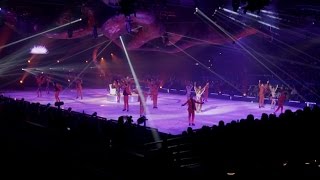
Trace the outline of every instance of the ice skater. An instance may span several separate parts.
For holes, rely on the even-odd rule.
[[[278,111],[279,109],[282,114],[283,112],[283,108],[285,100],[286,100],[287,92],[283,91],[278,99],[278,107],[275,111],[274,113],[275,115]]]
[[[188,104],[188,114],[189,126],[195,126],[195,121],[194,123],[195,118],[196,104],[203,104],[203,102],[200,102],[193,99],[193,95],[190,95],[188,100],[183,104],[181,105],[184,106],[187,104]]]
[[[82,87],[82,79],[78,78],[75,82],[76,86],[77,96],[76,98],[78,99],[80,95],[81,100],[82,98],[83,100]]]
[[[199,86],[197,88],[196,83],[195,81],[194,85],[194,89],[196,96],[196,101],[198,102],[202,102],[200,103],[199,103],[196,105],[196,109],[197,113],[202,112],[202,104],[203,104],[202,101],[203,103],[202,98],[202,94],[204,93],[205,89],[208,84],[206,84],[206,86],[202,88],[203,87]]]
[[[266,91],[269,86],[269,81],[267,81],[267,84],[263,85],[265,84],[261,83],[260,79],[258,84],[259,92],[259,108],[264,108],[264,100]]]
[[[117,103],[120,103],[121,91],[120,93],[121,89],[121,85],[119,81],[120,80],[115,80],[113,83],[113,88],[115,88],[116,92]]]
[[[62,87],[59,83],[53,82],[54,89],[55,93],[55,98],[56,102],[60,102],[60,97],[59,96],[62,89]]]
[[[276,92],[278,88],[278,85],[275,86],[277,87],[273,87],[271,84],[269,87],[271,94],[271,109],[275,109],[276,101]]]
[[[127,111],[128,113],[129,109],[129,95],[131,95],[131,91],[130,86],[127,82],[124,82],[123,89],[124,105],[123,111]]]
[[[45,80],[45,79],[44,75],[40,74],[39,73],[36,77],[37,89],[37,97],[41,97],[42,95],[42,86]]]
[[[153,108],[156,109],[158,108],[158,103],[157,105],[158,99],[158,93],[161,83],[162,82],[158,80],[154,80],[149,84],[150,90],[151,95],[150,93],[153,103]]]

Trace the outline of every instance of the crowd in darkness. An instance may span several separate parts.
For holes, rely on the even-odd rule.
[[[8,172],[9,177],[18,177],[22,174],[24,178],[36,176],[43,177],[87,177],[94,178],[94,176],[116,178],[124,176],[121,173],[123,169],[132,166],[136,160],[130,161],[132,157],[137,157],[131,154],[132,149],[144,149],[138,146],[140,146],[147,142],[153,141],[153,133],[159,134],[159,138],[163,138],[166,134],[161,133],[154,129],[138,125],[132,121],[131,117],[120,116],[118,120],[107,120],[94,114],[91,115],[72,111],[71,108],[64,110],[53,106],[27,102],[23,99],[19,100],[0,96],[0,140],[2,147],[1,159],[4,166],[3,172]],[[104,169],[99,171],[96,169]]]
[[[1,118],[0,139],[3,146],[1,156],[5,165],[2,169],[13,177],[21,175],[25,177],[88,177],[92,178],[101,177],[113,179],[134,178],[146,179],[155,174],[162,178],[172,178],[176,176],[182,178],[196,178],[233,176],[244,177],[255,177],[278,176],[284,177],[303,176],[320,176],[320,165],[318,140],[320,124],[320,110],[318,106],[304,108],[295,112],[288,110],[279,116],[263,114],[260,119],[250,115],[243,119],[231,122],[226,124],[222,121],[211,127],[205,126],[195,131],[190,127],[180,135],[173,136],[158,132],[154,129],[140,126],[129,117],[120,116],[118,120],[108,120],[97,116],[74,112],[70,109],[64,110],[49,105],[44,105],[0,96],[0,112]],[[155,132],[159,135],[159,139],[154,139]]]
[[[320,113],[320,109],[317,105],[312,108],[307,107],[303,109],[293,112],[289,110],[279,116],[263,114],[260,119],[256,118],[252,115],[248,115],[247,118],[225,124],[222,120],[217,126],[207,127],[194,131],[190,128],[182,134],[193,142],[194,150],[199,156],[199,160],[202,166],[208,173],[222,176],[226,173],[234,173],[240,177],[252,176],[256,177],[271,176],[320,176],[320,165],[318,157],[320,148],[316,143],[319,136],[319,132],[320,124],[318,120]]]

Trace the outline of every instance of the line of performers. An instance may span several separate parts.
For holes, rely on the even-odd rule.
[[[160,80],[149,79],[143,83],[147,83],[148,90],[144,91],[142,89],[142,96],[144,96],[144,98],[140,97],[140,95],[139,94],[138,100],[140,103],[140,116],[145,116],[145,109],[142,102],[142,99],[147,100],[149,96],[150,97],[153,103],[153,109],[157,109],[158,107],[158,93],[159,89],[161,86],[161,82]],[[121,95],[121,89],[122,91],[124,106],[123,111],[129,111],[129,96],[133,94],[132,93],[131,87],[133,82],[129,77],[127,77],[121,80],[114,80],[112,86],[116,91],[117,102],[120,103]],[[133,91],[138,94],[137,89]]]
[[[63,89],[62,85],[60,83],[53,81],[51,77],[47,75],[42,74],[38,74],[36,77],[37,89],[37,97],[42,97],[43,86],[45,85],[45,90],[48,95],[50,92],[50,84],[52,84],[54,92],[55,101],[58,102],[60,102],[60,93]],[[76,89],[76,99],[80,98],[83,99],[82,87],[82,83],[83,83],[81,78],[76,78],[74,81]]]
[[[264,108],[264,105],[265,95],[268,91],[268,90],[270,91],[271,105],[271,109],[275,109],[276,104],[277,94],[278,85],[275,86],[275,87],[270,84],[268,80],[266,84],[261,83],[260,79],[258,84],[259,90],[259,94],[258,92],[259,100],[259,108]],[[278,98],[278,108],[273,112],[276,113],[280,110],[281,113],[283,113],[283,109],[284,103],[287,97],[287,92],[283,90],[282,89]]]
[[[189,125],[195,125],[194,121],[195,117],[195,112],[199,113],[202,112],[202,104],[208,102],[209,88],[209,83],[206,83],[204,87],[198,86],[195,81],[194,84],[188,82],[186,86],[186,91],[187,101],[181,105],[183,106],[188,105],[188,113]],[[148,90],[143,90],[142,93],[143,98],[139,96],[138,100],[140,103],[140,116],[145,116],[146,114],[145,108],[143,105],[142,98],[146,102],[149,96],[153,103],[153,108],[156,109],[158,108],[158,91],[161,86],[162,82],[159,80],[149,79],[143,82],[147,84]],[[122,89],[123,100],[124,104],[123,111],[129,111],[129,97],[132,93],[131,87],[133,83],[132,79],[128,77],[120,80],[114,80],[112,87],[116,90],[116,94],[117,102],[120,103],[121,95],[121,91]],[[45,83],[46,87],[45,89],[47,94],[49,94],[50,83],[53,85],[55,99],[57,103],[61,101],[59,95],[63,88],[61,84],[53,81],[51,77],[47,75],[40,74],[36,76],[37,90],[37,97],[42,97],[42,87]],[[275,110],[277,96],[278,84],[274,88],[268,81],[265,85],[259,80],[258,86],[259,88],[259,108],[264,108],[265,94],[270,90],[271,100],[271,108]],[[279,111],[283,112],[283,106],[286,99],[287,94],[288,93],[282,90],[278,99],[278,108],[273,112],[276,113]],[[83,99],[82,88],[82,79],[76,78],[74,81],[76,89],[76,99],[80,98]],[[194,88],[195,95],[195,99],[193,99],[192,90]],[[137,90],[133,91],[138,94]]]
[[[188,113],[189,127],[190,125],[194,126],[195,112],[200,113],[198,112],[202,112],[202,104],[208,100],[209,88],[209,83],[208,83],[203,87],[199,86],[197,87],[195,82],[193,87],[190,82],[186,87],[186,91],[187,101],[181,105],[183,106],[188,105]],[[275,109],[277,97],[277,91],[279,86],[277,84],[275,87],[269,84],[268,80],[266,84],[261,83],[260,79],[258,85],[259,89],[259,108],[264,108],[265,93],[266,95],[267,91],[270,91],[271,101],[271,109]],[[287,97],[287,92],[283,90],[281,90],[280,94],[278,97],[278,107],[274,112],[274,114],[278,112],[280,110],[281,113],[283,113],[283,109],[284,103]],[[193,95],[191,94],[192,88],[194,88],[195,95],[196,99],[193,99]]]
[[[208,102],[209,88],[209,82],[204,87],[198,86],[195,82],[193,86],[190,82],[186,87],[187,101],[181,106],[188,105],[189,125],[195,125],[194,121],[195,117],[195,112],[202,112],[202,105],[204,102]],[[143,104],[145,104],[149,96],[153,103],[153,109],[158,109],[158,92],[161,87],[162,82],[159,80],[149,79],[146,81],[140,81],[147,84],[148,90],[142,90],[142,94],[138,96],[138,100],[140,103],[140,116],[145,116],[146,112],[145,108]],[[119,80],[114,80],[112,86],[116,91],[117,102],[120,103],[121,99],[121,89],[122,91],[124,106],[123,111],[129,111],[129,95],[132,95],[131,84],[133,83],[131,78],[127,77],[127,78]],[[193,99],[193,94],[192,96],[191,92],[193,88],[197,99]],[[138,94],[137,90],[133,91]],[[144,99],[145,103],[142,102],[142,99]]]

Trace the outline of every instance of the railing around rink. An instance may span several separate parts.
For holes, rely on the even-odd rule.
[[[254,96],[249,96],[245,94],[241,95],[237,94],[232,95],[231,93],[213,92],[209,93],[209,95],[210,98],[221,99],[237,101],[242,101],[254,103],[258,102],[258,97]],[[285,105],[295,107],[302,108],[306,106],[309,107],[316,106],[314,105],[320,104],[316,102],[302,101],[292,100],[290,99],[285,102]],[[166,88],[161,88],[159,91],[163,93],[167,93],[174,94],[184,95],[186,94],[186,90],[182,90]],[[270,105],[271,101],[270,98],[265,98],[265,103],[267,104],[269,103]],[[190,91],[193,93],[194,95],[194,91]]]

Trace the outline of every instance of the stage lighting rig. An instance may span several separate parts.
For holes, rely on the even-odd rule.
[[[240,6],[240,4],[241,0],[232,0],[232,3],[233,11],[237,12]]]
[[[263,8],[271,3],[271,0],[245,0],[247,4],[243,7],[243,12],[246,14],[247,11],[256,12],[258,14],[259,14],[261,9],[263,9]]]
[[[130,16],[131,14],[135,14],[136,12],[136,0],[122,0],[119,2],[121,9],[122,13],[126,16]]]
[[[37,45],[33,47],[30,51],[31,54],[48,54],[48,50],[45,46],[39,45]],[[30,63],[29,60],[28,62]]]

